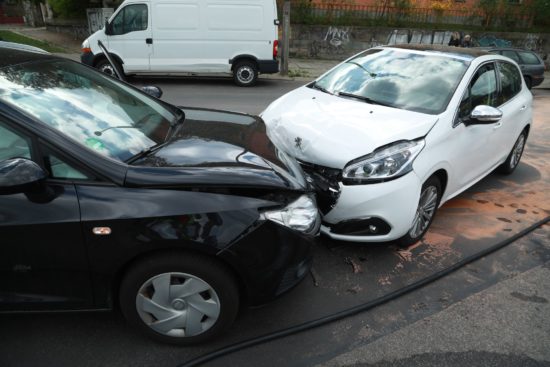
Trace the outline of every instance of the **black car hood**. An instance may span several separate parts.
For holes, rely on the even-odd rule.
[[[179,128],[177,134],[165,145],[133,163],[127,172],[126,186],[174,186],[183,185],[196,186],[266,187],[295,190],[304,190],[307,185],[300,167],[295,160],[276,148],[267,135],[265,124],[261,118],[249,115],[229,112],[201,109],[181,108],[185,113],[185,120]]]

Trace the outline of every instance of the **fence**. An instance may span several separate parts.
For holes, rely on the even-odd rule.
[[[291,13],[292,22],[306,24],[331,24],[354,25],[388,25],[411,24],[451,24],[473,26],[494,26],[518,28],[530,28],[533,21],[533,15],[527,7],[519,10],[485,13],[479,9],[471,10],[447,9],[382,6],[370,6],[347,4],[313,3],[306,1],[296,1],[292,3]]]

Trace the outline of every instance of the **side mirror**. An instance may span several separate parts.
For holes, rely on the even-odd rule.
[[[5,195],[9,194],[22,193],[39,188],[47,176],[43,169],[34,162],[28,159],[22,158],[16,158],[5,160],[0,162],[0,195]]]
[[[110,24],[107,18],[105,21],[105,28],[104,26],[105,30],[104,31],[106,35],[112,35],[112,27],[111,22]]]
[[[499,109],[486,105],[477,105],[473,110],[470,115],[470,120],[471,120],[469,124],[489,124],[497,122],[502,118],[502,113]]]
[[[163,93],[161,89],[159,87],[155,86],[144,86],[140,89],[144,92],[156,98],[158,98],[160,99]]]

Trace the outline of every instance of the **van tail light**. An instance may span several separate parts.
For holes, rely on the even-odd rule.
[[[273,45],[273,58],[276,59],[278,54],[278,42],[279,44],[278,40],[274,40]]]
[[[84,54],[87,53],[91,53],[91,51],[92,53],[91,48],[87,47],[83,48],[81,48],[81,52]]]

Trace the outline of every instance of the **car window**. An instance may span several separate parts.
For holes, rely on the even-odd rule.
[[[517,62],[518,63],[520,63],[520,60],[516,52],[514,51],[508,50],[505,50],[501,51],[501,53],[503,56],[508,57]]]
[[[462,121],[467,121],[472,111],[476,106],[483,105],[487,105],[495,107],[498,105],[497,94],[497,85],[494,64],[490,63],[479,68],[472,79],[464,95],[459,108],[458,118]]]
[[[9,128],[3,123],[0,120],[0,161],[15,158],[24,158],[31,159],[31,146],[30,139],[20,134]]]
[[[389,48],[369,50],[339,65],[315,82],[313,86],[336,95],[351,94],[367,99],[372,103],[378,103],[397,108],[431,114],[438,114],[445,110],[461,79],[469,65],[469,61],[464,58],[444,55],[430,54],[425,54],[411,50],[393,49]]]
[[[519,52],[521,63],[529,65],[538,65],[541,63],[540,62],[537,56],[534,54],[530,52]]]
[[[511,99],[520,92],[522,85],[522,77],[517,67],[509,63],[505,62],[498,62],[498,67],[501,84],[501,92],[499,96],[498,104],[500,105],[506,102]]]
[[[137,91],[125,84],[82,65],[68,60],[49,60],[38,62],[32,62],[6,67],[0,69],[0,100],[5,102],[43,122],[79,143],[101,154],[120,161],[125,161],[142,151],[165,141],[173,123],[179,115],[174,111],[157,100]]]
[[[112,35],[120,35],[136,31],[146,30],[148,26],[148,14],[147,5],[143,4],[126,5],[115,17],[112,22]]]
[[[46,163],[49,169],[51,178],[59,179],[82,180],[87,180],[91,178],[80,170],[76,168],[72,165],[64,161],[53,154],[46,154]]]

